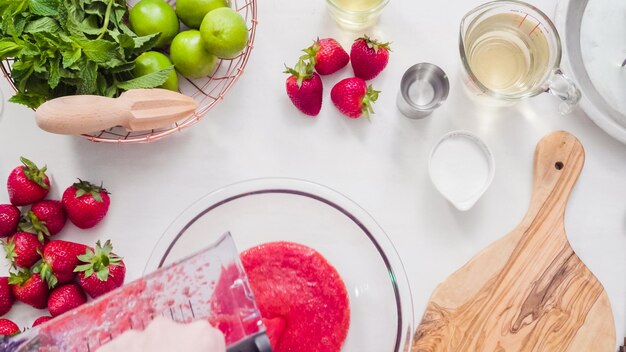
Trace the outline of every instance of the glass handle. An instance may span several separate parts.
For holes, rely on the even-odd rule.
[[[581,99],[581,93],[572,80],[567,77],[560,69],[555,69],[547,82],[546,91],[547,92],[555,96],[561,100],[559,107],[560,114],[569,114]]]

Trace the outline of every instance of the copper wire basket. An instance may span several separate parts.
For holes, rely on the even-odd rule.
[[[257,0],[232,0],[231,7],[241,14],[245,20],[249,31],[249,38],[247,46],[241,54],[232,59],[220,61],[216,70],[211,76],[201,79],[192,80],[179,75],[179,91],[183,94],[193,97],[198,102],[198,107],[193,114],[177,122],[170,127],[154,130],[131,132],[122,127],[116,127],[90,134],[81,135],[90,141],[97,142],[126,144],[137,143],[148,143],[165,137],[194,125],[212,108],[221,101],[233,85],[243,73],[253,48],[257,23]],[[14,59],[10,58],[2,61],[1,70],[15,91],[16,87],[11,75],[11,69]],[[140,0],[128,0],[129,8]],[[176,0],[168,0],[169,5],[175,5]]]

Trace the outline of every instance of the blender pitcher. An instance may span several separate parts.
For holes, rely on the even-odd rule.
[[[559,109],[562,113],[568,113],[580,101],[581,93],[571,80],[566,77],[559,68],[562,52],[560,38],[552,21],[540,10],[524,2],[512,0],[502,1],[498,0],[481,5],[465,15],[461,22],[459,47],[465,73],[465,80],[468,86],[476,95],[490,97],[496,100],[514,102],[546,92],[558,97],[561,101]]]

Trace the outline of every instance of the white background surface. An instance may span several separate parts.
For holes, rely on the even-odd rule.
[[[533,153],[536,142],[544,135],[559,128],[574,133],[586,148],[586,165],[570,200],[566,215],[566,227],[572,246],[605,286],[613,305],[618,338],[626,334],[626,146],[611,139],[579,111],[563,118],[557,111],[557,102],[545,94],[506,110],[486,109],[469,100],[461,86],[458,50],[458,24],[462,16],[481,1],[431,1],[391,0],[378,26],[367,33],[394,43],[389,67],[371,83],[382,92],[372,119],[349,120],[337,113],[328,96],[333,83],[351,74],[350,67],[325,79],[324,105],[318,118],[307,118],[292,107],[284,91],[283,63],[293,64],[300,53],[315,37],[335,36],[347,49],[357,34],[339,30],[327,15],[323,0],[305,1],[259,0],[259,27],[255,47],[245,74],[225,98],[199,125],[154,144],[126,146],[95,144],[79,138],[47,134],[36,128],[33,111],[9,103],[0,124],[0,178],[5,178],[23,154],[39,164],[47,163],[54,182],[51,196],[56,199],[77,177],[103,183],[112,193],[111,210],[102,224],[89,231],[81,231],[69,224],[59,238],[93,243],[98,239],[112,239],[118,253],[124,256],[128,267],[128,281],[140,277],[155,242],[176,216],[195,200],[217,188],[245,179],[276,176],[301,178],[317,182],[344,193],[369,211],[394,241],[411,281],[417,323],[434,287],[483,248],[512,229],[523,217],[530,199]],[[463,128],[479,134],[493,150],[496,163],[495,180],[481,200],[469,212],[459,213],[438,194],[428,179],[427,158],[433,144],[446,132]],[[395,99],[402,72],[412,64],[424,61],[436,63],[450,75],[451,91],[447,102],[430,117],[420,121],[406,120],[395,108]],[[555,0],[536,1],[536,5],[552,16]],[[0,85],[6,97],[11,93],[4,81]],[[0,202],[9,202],[6,192],[0,191]]]

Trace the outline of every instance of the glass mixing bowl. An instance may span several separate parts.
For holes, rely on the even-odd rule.
[[[413,324],[413,308],[411,292],[403,265],[391,241],[371,216],[362,208],[341,194],[318,184],[294,179],[259,179],[231,185],[209,194],[188,208],[169,227],[156,245],[146,267],[146,273],[182,258],[212,243],[228,230],[232,233],[239,251],[267,242],[278,241],[290,241],[310,246],[322,254],[337,269],[345,283],[350,297],[351,320],[348,335],[342,350],[348,352],[377,351],[409,351]]]
[[[622,0],[562,0],[557,3],[555,14],[555,21],[558,31],[562,34],[564,67],[581,91],[582,97],[580,104],[585,113],[602,129],[612,137],[626,144],[626,74],[626,67],[621,67],[626,55],[626,42],[623,37],[626,32],[626,22],[623,17],[626,12],[626,3]]]

